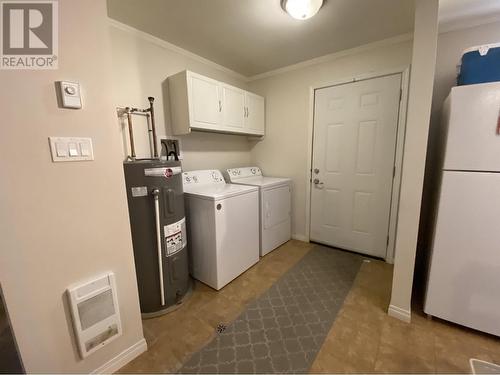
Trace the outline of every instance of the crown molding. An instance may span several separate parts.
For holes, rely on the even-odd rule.
[[[244,82],[248,82],[248,77],[241,74],[210,60],[182,48],[150,34],[137,29],[133,27],[108,17],[108,24],[113,27],[122,31],[124,31],[143,39],[151,43],[163,48],[187,57],[223,72],[231,76]]]
[[[337,59],[371,50],[401,43],[412,40],[413,33],[404,34],[348,49],[332,53],[279,68],[255,75],[251,76],[246,76],[233,70],[159,38],[118,21],[108,17],[108,21],[111,26],[139,37],[161,47],[197,61],[227,74],[246,83],[267,78],[309,67],[315,65],[332,61]],[[439,34],[451,32],[475,27],[496,22],[500,22],[500,14],[488,15],[484,15],[440,22],[439,27]]]
[[[373,49],[401,43],[412,39],[413,35],[412,33],[405,34],[356,47],[350,49],[344,50],[314,58],[249,77],[239,73],[224,66],[207,59],[157,37],[111,18],[107,17],[109,25],[115,28],[129,33],[161,47],[169,50],[207,65],[213,68],[228,74],[231,76],[244,82],[249,82],[281,74],[314,65],[334,60],[343,57],[359,53]]]
[[[440,22],[439,27],[439,33],[441,34],[475,27],[479,26],[493,23],[500,22],[500,12],[495,14],[490,14],[470,17],[464,18],[459,18],[452,20],[444,20]]]
[[[249,77],[248,80],[250,82],[282,74],[301,69],[311,66],[335,60],[344,57],[357,54],[377,48],[379,48],[397,44],[412,40],[413,36],[413,33],[409,33],[385,39],[348,49],[336,52],[290,65],[266,72]]]
[[[413,33],[404,34],[394,37],[374,42],[349,49],[340,51],[304,61],[252,76],[246,76],[219,64],[198,55],[150,34],[108,17],[108,22],[110,26],[129,33],[145,40],[151,43],[202,63],[229,75],[244,82],[249,82],[277,75],[314,65],[334,60],[343,57],[359,53],[373,49],[401,43],[413,39]]]

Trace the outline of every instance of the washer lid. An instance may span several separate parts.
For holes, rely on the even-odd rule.
[[[184,192],[186,196],[192,196],[204,199],[213,200],[220,200],[252,192],[258,191],[257,187],[253,186],[230,184],[205,184],[201,185],[192,185],[184,186]]]
[[[237,184],[241,184],[261,187],[262,188],[268,188],[285,185],[289,185],[291,183],[291,179],[287,178],[266,177],[262,176],[256,176],[254,177],[240,178],[232,182]]]

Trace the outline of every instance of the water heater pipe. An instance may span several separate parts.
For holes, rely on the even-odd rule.
[[[157,142],[157,138],[155,125],[154,110],[153,104],[154,100],[154,97],[148,97],[148,100],[150,104],[150,106],[148,110],[150,112],[151,120],[152,131],[153,141],[154,158],[158,158]]]
[[[126,116],[127,114],[128,126],[129,136],[131,151],[131,158],[134,159],[136,158],[135,148],[133,132],[132,125],[132,112],[130,107],[126,107],[125,110]]]
[[[154,197],[155,216],[156,230],[157,249],[158,257],[158,263],[160,284],[161,302],[161,306],[165,305],[164,287],[163,274],[162,249],[161,233],[160,218],[159,195],[160,192],[159,189],[153,189],[152,193]]]

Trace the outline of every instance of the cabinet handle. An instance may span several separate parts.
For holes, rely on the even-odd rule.
[[[219,112],[223,111],[222,110],[222,104],[220,99],[219,101]]]
[[[244,107],[244,117],[248,117],[248,108],[246,107]]]
[[[249,116],[249,109],[247,106],[247,119]]]

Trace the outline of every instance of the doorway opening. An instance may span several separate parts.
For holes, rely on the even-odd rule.
[[[24,373],[22,362],[18,350],[13,333],[3,295],[0,287],[0,373],[4,373],[15,374]]]
[[[393,261],[405,129],[408,80],[408,68],[399,71],[347,80],[311,89],[312,101],[311,106],[312,118],[310,146],[310,166],[308,186],[309,237],[311,241],[384,259],[389,262]]]

